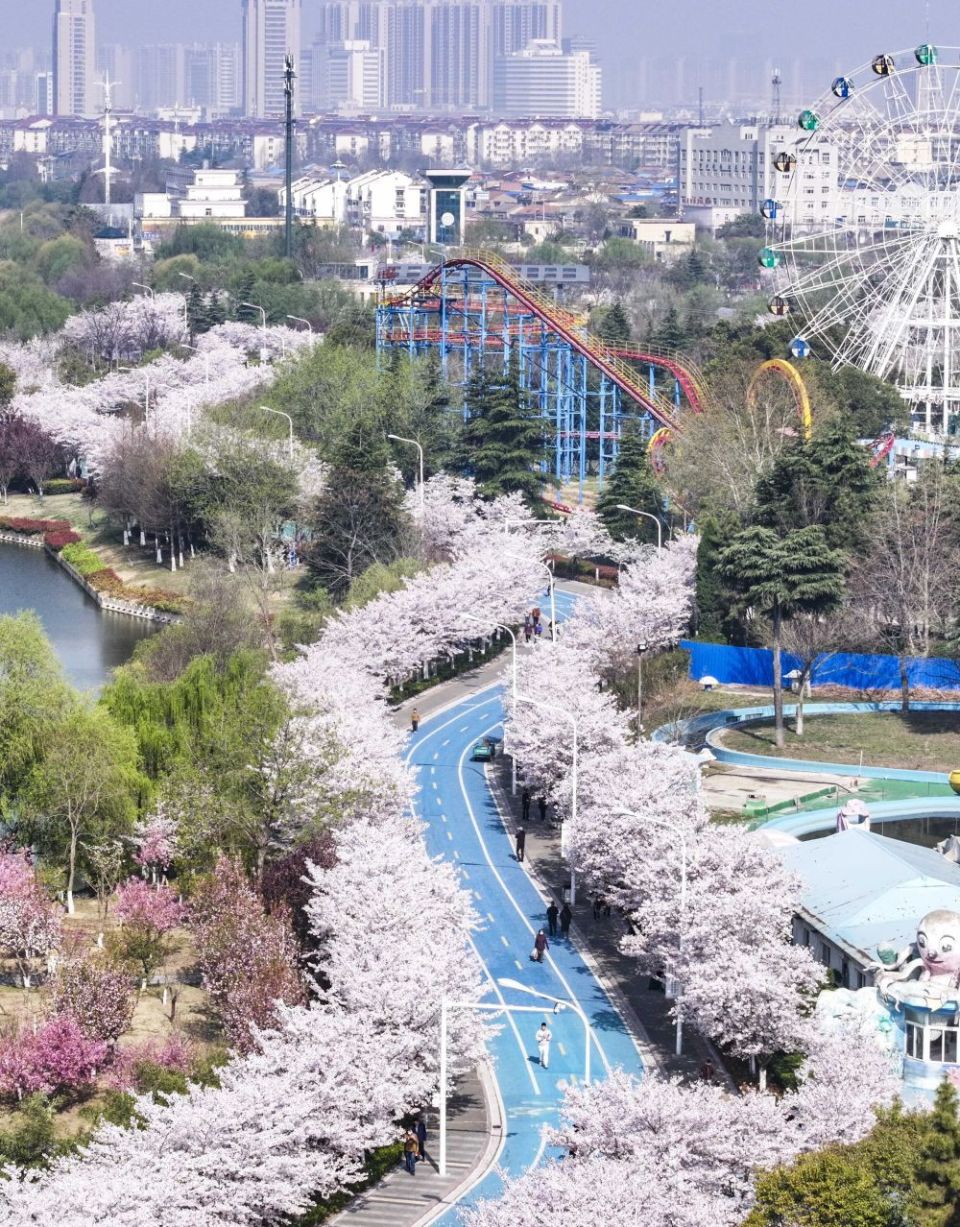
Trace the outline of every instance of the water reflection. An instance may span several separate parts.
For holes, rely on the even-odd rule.
[[[32,610],[38,614],[71,683],[82,690],[99,689],[108,681],[112,670],[128,660],[138,642],[159,628],[147,621],[101,611],[94,601],[42,550],[27,549],[0,543],[0,615]]]

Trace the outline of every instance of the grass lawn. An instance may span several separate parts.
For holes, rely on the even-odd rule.
[[[859,715],[839,715],[805,716],[805,735],[798,739],[788,721],[785,749],[779,750],[774,746],[773,722],[724,731],[721,743],[735,751],[858,765],[862,751],[864,765],[928,771],[949,772],[960,767],[960,712],[937,712],[921,711],[911,713],[875,713]]]

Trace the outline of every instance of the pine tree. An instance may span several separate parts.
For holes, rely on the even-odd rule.
[[[605,526],[614,538],[621,541],[630,538],[657,543],[656,526],[647,519],[619,509],[619,505],[625,505],[655,516],[661,520],[663,516],[663,497],[651,468],[644,439],[635,425],[624,430],[614,468],[597,502],[597,510]]]
[[[209,318],[207,305],[197,283],[193,281],[187,297],[186,314],[191,341],[194,341],[198,334],[209,331],[211,324]]]
[[[241,322],[259,322],[259,312],[244,304],[254,301],[256,283],[253,269],[245,269],[238,278],[233,293],[234,315],[235,319]]]
[[[460,468],[474,477],[482,495],[488,499],[513,492],[522,492],[531,506],[538,507],[546,477],[539,467],[546,457],[542,419],[521,384],[518,364],[514,358],[505,373],[495,375],[482,363],[477,366],[467,385],[464,399],[470,415],[463,428]]]
[[[604,314],[600,326],[600,335],[603,340],[613,347],[625,347],[632,339],[631,323],[621,302],[617,300]]]
[[[914,1188],[914,1203],[917,1208],[915,1219],[917,1227],[960,1227],[960,1119],[958,1115],[958,1096],[955,1087],[944,1077],[937,1091],[933,1110],[928,1118],[928,1130],[919,1152]]]
[[[207,315],[211,329],[226,322],[227,318],[227,309],[217,290],[213,290],[210,295],[207,307]]]
[[[680,350],[687,344],[687,338],[675,306],[671,305],[664,314],[659,324],[654,331],[652,341],[656,347],[667,350]]]
[[[703,641],[724,643],[732,639],[741,640],[740,626],[732,612],[734,596],[720,571],[720,552],[740,527],[740,521],[734,512],[711,512],[697,518],[700,537],[697,554],[696,595],[696,617],[697,637]]]

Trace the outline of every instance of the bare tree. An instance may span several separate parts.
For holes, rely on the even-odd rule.
[[[934,639],[947,637],[960,588],[960,530],[956,510],[956,482],[939,463],[926,467],[916,484],[894,483],[887,487],[879,500],[868,553],[856,563],[850,587],[876,642],[898,659],[903,712],[910,710],[910,657],[929,657]]]
[[[784,624],[782,632],[783,649],[799,661],[799,676],[796,680],[797,703],[796,707],[795,732],[798,737],[804,734],[804,701],[806,689],[811,682],[815,671],[823,668],[835,655],[849,644],[850,621],[847,609],[843,608],[835,613],[826,615],[807,613],[799,614]]]

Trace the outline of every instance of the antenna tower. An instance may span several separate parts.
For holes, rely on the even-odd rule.
[[[772,124],[780,124],[782,120],[782,87],[783,79],[779,68],[774,68],[771,79],[772,93]]]
[[[111,82],[108,71],[104,76],[103,80],[97,83],[104,92],[103,129],[103,140],[105,199],[105,205],[111,205],[113,168],[112,163],[112,102],[113,90],[120,82]]]
[[[293,57],[288,53],[285,59],[285,178],[286,195],[284,247],[285,257],[293,259],[293,199],[292,194],[294,146],[294,83],[296,78]]]

